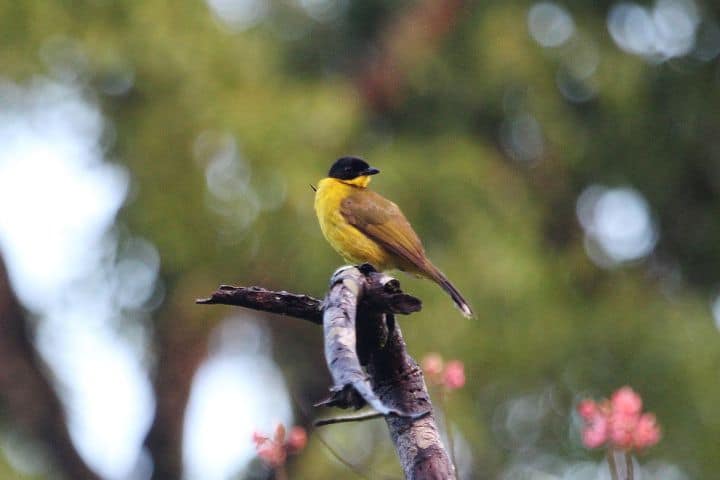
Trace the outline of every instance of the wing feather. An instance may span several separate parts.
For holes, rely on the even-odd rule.
[[[424,249],[419,238],[397,205],[371,190],[363,190],[346,197],[341,203],[341,213],[349,223],[390,252],[399,257],[406,262],[421,268],[425,266],[426,260]]]

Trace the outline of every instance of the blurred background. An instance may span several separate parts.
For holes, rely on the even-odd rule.
[[[465,321],[436,285],[400,275],[403,289],[423,299],[424,311],[401,320],[411,353],[419,359],[430,351],[464,362],[468,383],[446,400],[441,416],[451,425],[461,479],[603,479],[602,453],[582,449],[574,407],[580,397],[602,397],[626,383],[637,390],[663,426],[664,441],[641,458],[642,477],[676,480],[711,478],[719,471],[720,400],[720,116],[720,6],[702,0],[532,2],[520,1],[402,0],[0,1],[0,366],[0,477],[4,479],[262,479],[271,474],[254,456],[252,431],[272,432],[277,422],[309,426],[320,413],[310,405],[324,396],[331,382],[323,360],[321,330],[305,322],[234,308],[193,304],[221,283],[253,285],[323,296],[331,272],[342,263],[322,237],[314,215],[311,185],[324,175],[335,157],[359,154],[382,170],[372,187],[399,203],[423,239],[430,256],[467,297],[479,318]],[[289,477],[299,479],[400,478],[399,467],[382,421],[311,429],[307,450],[289,460]]]

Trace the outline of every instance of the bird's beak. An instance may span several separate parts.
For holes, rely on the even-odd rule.
[[[370,167],[366,169],[360,174],[365,176],[374,175],[380,173],[380,170],[376,168],[372,167]]]

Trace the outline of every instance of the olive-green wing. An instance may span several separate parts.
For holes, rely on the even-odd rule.
[[[444,275],[425,256],[424,250],[418,237],[396,204],[369,190],[361,190],[349,196],[341,202],[340,211],[344,218],[352,225],[365,235],[408,264],[418,268],[415,272],[432,279],[440,285],[452,298],[456,305],[466,317],[472,317],[473,313],[470,306],[460,293]],[[403,265],[394,265],[402,269]]]
[[[341,214],[349,223],[390,252],[408,262],[421,268],[425,266],[426,262],[424,250],[420,240],[397,205],[371,190],[362,190],[347,197],[341,203]]]

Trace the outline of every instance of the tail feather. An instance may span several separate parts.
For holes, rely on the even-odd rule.
[[[431,264],[428,267],[428,271],[430,278],[443,288],[450,296],[458,309],[459,309],[466,318],[473,318],[474,314],[470,306],[463,296],[447,278],[444,274]]]

